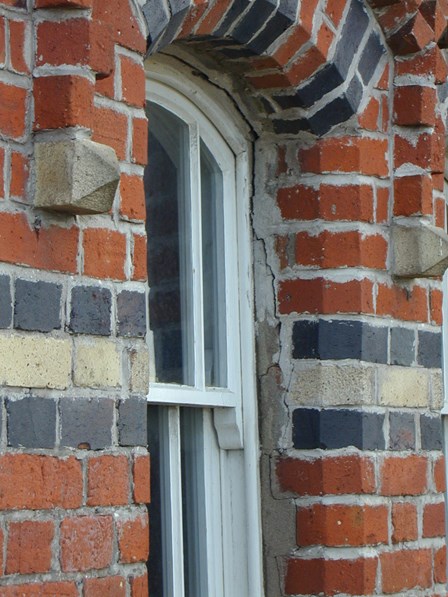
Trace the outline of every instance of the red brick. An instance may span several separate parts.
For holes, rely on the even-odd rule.
[[[113,71],[110,75],[101,78],[97,78],[95,84],[95,92],[106,97],[114,99],[115,97],[115,74]]]
[[[26,126],[27,96],[27,91],[22,88],[0,83],[0,104],[2,108],[0,111],[0,131],[4,136],[18,139],[25,134]]]
[[[383,285],[378,285],[376,308],[377,315],[386,315],[407,321],[419,321],[426,322],[428,317],[427,290],[422,287],[416,286],[409,288],[405,286],[401,287],[397,285],[390,287]]]
[[[382,118],[381,129],[384,133],[389,131],[390,121],[389,123],[390,118],[389,107],[389,98],[386,94],[382,96],[381,101],[381,106]]]
[[[434,41],[434,32],[419,12],[418,12],[410,19],[388,39],[388,43],[394,54],[403,55],[411,54],[419,51],[426,47],[432,41]]]
[[[386,506],[364,506],[330,505],[316,504],[310,507],[298,508],[297,513],[297,543],[301,546],[307,546],[319,544],[327,546],[355,546],[372,545],[388,542],[388,510]]]
[[[389,496],[420,495],[425,493],[427,489],[427,458],[415,455],[411,455],[403,458],[393,456],[385,458],[380,470],[381,488],[380,494]]]
[[[389,88],[389,65],[386,65],[386,66],[377,84],[376,83],[376,88],[380,90],[388,90]]]
[[[129,470],[127,456],[107,456],[91,457],[88,461],[87,494],[87,504],[90,506],[101,506],[124,505],[128,504],[129,498]]]
[[[320,199],[319,203],[320,215],[323,219],[331,221],[341,220],[373,222],[373,192],[371,187],[367,185],[357,185],[337,186],[322,184],[320,190]]]
[[[388,553],[381,553],[380,558],[382,573],[382,585],[383,593],[394,593],[408,589],[422,588],[422,589],[430,587],[432,583],[432,563],[431,550],[427,549],[421,549],[419,550],[406,550]]]
[[[107,77],[112,73],[115,65],[115,45],[114,45],[112,28],[109,24],[95,19],[90,25],[90,60],[89,64],[93,71],[97,72],[97,76],[102,78]]]
[[[312,236],[305,232],[296,234],[296,263],[307,266],[318,266],[324,268],[332,268],[358,266],[377,269],[386,269],[387,241],[380,235],[365,236],[355,231],[336,233],[326,231],[317,236]]]
[[[208,11],[205,17],[204,17],[196,31],[196,35],[203,35],[212,32],[216,27],[229,6],[233,0],[218,0],[211,5],[208,5]]]
[[[431,169],[432,163],[432,156],[434,141],[431,134],[425,132],[416,136],[415,140],[411,141],[395,134],[394,163],[395,168],[398,168],[404,164],[410,164],[418,166],[424,169]]]
[[[326,13],[336,27],[338,26],[340,22],[345,8],[347,4],[347,0],[328,0],[326,8]]]
[[[122,97],[125,102],[134,106],[143,107],[145,103],[145,72],[142,64],[137,63],[131,59],[123,55],[120,59],[122,90]]]
[[[35,130],[83,126],[90,129],[92,122],[92,111],[94,86],[87,78],[73,75],[57,76],[39,77],[34,79],[35,117],[34,126]]]
[[[430,305],[430,322],[438,325],[442,325],[442,319],[443,321],[442,312],[442,307],[443,295],[441,290],[433,288],[434,289],[430,289],[429,299]]]
[[[52,509],[56,507],[66,508],[77,508],[81,506],[83,485],[81,463],[72,457],[63,460],[54,457],[46,456],[19,454],[7,454],[0,457],[0,509]]]
[[[434,463],[433,467],[434,481],[437,492],[443,492],[446,490],[445,467],[445,460],[444,456],[439,457]]]
[[[292,559],[288,560],[287,565],[285,583],[285,595],[307,594],[314,595],[332,595],[342,593],[350,595],[371,595],[374,591],[378,562],[376,558],[359,558],[354,560]]]
[[[441,537],[445,536],[445,502],[441,502],[436,504],[427,504],[424,506],[423,517],[423,538]]]
[[[148,124],[147,119],[141,119],[135,118],[133,121],[132,148],[132,162],[142,165],[146,165],[148,157],[147,155],[148,135]]]
[[[119,160],[125,160],[126,156],[127,136],[128,120],[126,116],[111,109],[103,107],[94,107],[93,138],[94,141],[108,145],[115,150]]]
[[[310,39],[310,31],[306,31],[302,25],[296,25],[290,29],[290,32],[286,38],[275,51],[272,57],[276,65],[285,66],[293,57]],[[321,59],[320,54],[316,53],[318,57],[317,60]],[[311,54],[308,56],[315,56],[315,54]]]
[[[148,592],[148,579],[147,574],[141,576],[135,577],[130,577],[131,591],[131,597],[148,597],[149,593]]]
[[[144,504],[149,503],[151,498],[150,493],[150,454],[142,456],[135,456],[134,459],[133,469],[134,489],[133,495],[135,503],[139,503]]]
[[[149,525],[147,512],[144,514],[133,519],[118,522],[118,540],[120,555],[120,562],[129,564],[139,562],[146,562],[149,554]]]
[[[277,194],[277,201],[282,217],[286,219],[296,219],[313,220],[319,218],[319,193],[317,189],[303,185],[298,185],[293,187],[281,188]]]
[[[132,280],[140,280],[144,281],[147,280],[147,253],[146,236],[140,235],[134,235],[133,240],[133,267]]]
[[[333,314],[338,313],[373,313],[373,285],[371,281],[366,279],[349,281],[344,283],[335,282],[321,278],[309,279],[311,280],[299,279],[281,281],[278,292],[279,308],[282,315],[294,312],[303,313]]]
[[[330,457],[312,460],[307,460],[287,458],[279,460],[277,464],[277,474],[281,490],[301,495],[348,494],[369,494],[375,492],[375,479],[373,463],[370,459],[361,457],[357,455]]]
[[[54,523],[50,521],[24,521],[22,522],[10,522],[8,532],[8,540],[6,562],[6,574],[27,574],[44,573],[50,571],[51,567],[52,553],[52,542],[54,535]]]
[[[434,581],[437,583],[441,583],[445,584],[447,582],[446,565],[446,545],[434,552]]]
[[[376,98],[372,98],[362,114],[359,116],[358,120],[361,127],[366,130],[373,131],[378,130],[378,124],[379,112],[380,104]]]
[[[28,35],[28,30],[26,22],[21,21],[9,20],[10,42],[10,60],[13,70],[20,73],[28,74],[30,70],[28,62],[30,60],[26,54],[27,52],[25,40]]]
[[[113,524],[111,516],[81,516],[72,518],[67,518],[62,521],[60,529],[61,567],[64,572],[74,572],[105,568],[111,565],[113,552]]]
[[[132,220],[144,221],[146,216],[145,193],[144,191],[143,180],[140,176],[122,174],[120,182],[120,215]]]
[[[84,253],[84,274],[92,277],[122,280],[126,278],[125,271],[126,249],[126,236],[118,231],[105,229],[88,229],[84,231],[83,241]]]
[[[4,199],[5,197],[5,150],[2,148],[0,148],[0,199]]]
[[[133,12],[131,3],[127,0],[116,0],[112,3],[101,0],[94,0],[93,19],[108,23],[111,27],[114,41],[120,45],[136,51],[143,55],[146,50],[146,39]]]
[[[433,126],[435,122],[436,92],[435,88],[426,87],[415,85],[410,85],[396,88],[394,96],[394,122],[400,126],[412,125]]]
[[[35,0],[35,8],[52,8],[56,7],[69,8],[91,8],[93,0]]]
[[[441,50],[437,45],[427,50],[423,53],[411,56],[405,60],[396,60],[396,70],[397,76],[407,75],[426,76],[430,73],[435,74],[435,83],[444,83],[448,75],[448,69]]]
[[[317,173],[330,172],[358,172],[366,175],[387,176],[389,171],[388,164],[388,145],[386,140],[382,140],[363,137],[343,137],[319,140],[313,147],[299,150],[299,161],[303,172]]]
[[[13,586],[5,586],[0,589],[0,596],[3,597],[79,597],[79,594],[77,586],[75,582],[68,581],[64,582],[46,582],[42,583],[38,582],[34,582],[27,584],[17,584]]]
[[[417,510],[415,505],[410,503],[394,503],[392,506],[392,523],[393,527],[392,540],[393,543],[398,543],[406,541],[412,541],[416,540],[418,536],[417,521]]]
[[[10,196],[25,199],[30,166],[29,165],[29,158],[22,153],[12,152],[11,155],[11,169],[10,192]]]
[[[37,39],[36,62],[37,66],[46,64],[55,66],[67,64],[70,65],[88,65],[90,57],[90,22],[85,18],[75,18],[62,21],[43,21],[37,25]]]
[[[79,230],[75,227],[67,228],[61,228],[54,226],[47,228],[41,228],[31,229],[26,218],[25,214],[0,213],[0,261],[31,266],[42,269],[75,273],[77,269],[77,258]]]
[[[3,564],[4,564],[3,560],[4,550],[4,542],[5,538],[3,530],[0,527],[0,578],[3,574],[4,570]]]
[[[97,578],[89,578],[84,580],[83,589],[83,597],[126,597],[126,579],[120,576],[109,576],[111,577]]]
[[[389,220],[389,188],[379,187],[377,189],[377,194],[376,217],[375,219],[377,223],[387,223]]]
[[[432,180],[429,175],[419,175],[395,177],[394,182],[394,216],[401,216],[428,215],[433,213],[432,193],[433,189]]]

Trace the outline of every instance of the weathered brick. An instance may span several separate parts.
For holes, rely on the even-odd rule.
[[[435,88],[421,86],[419,85],[410,85],[408,86],[399,87],[395,90],[394,97],[394,120],[396,124],[403,126],[409,125],[428,126],[433,126],[435,122],[436,92]]]
[[[0,82],[0,103],[2,107],[0,115],[0,132],[7,137],[19,139],[24,135],[26,123],[26,114],[28,99],[28,94],[25,89]]]
[[[122,173],[120,181],[120,212],[121,216],[132,220],[142,221],[145,220],[146,211],[144,190],[143,183],[143,179],[139,176],[134,176],[123,174]]]
[[[98,228],[90,228],[85,231],[83,240],[84,256],[84,274],[90,276],[103,279],[108,278],[119,280],[123,280],[126,278],[125,271],[126,249],[126,236],[118,231]]]
[[[129,465],[126,456],[105,456],[93,457],[88,460],[87,491],[87,504],[90,506],[101,506],[124,505],[128,504],[129,498]]]
[[[119,439],[120,445],[127,446],[147,446],[147,402],[145,398],[131,396],[126,399],[119,402],[119,418],[118,423]]]
[[[150,503],[150,456],[148,455],[136,455],[134,458],[133,470],[134,488],[134,499],[136,503]]]
[[[63,582],[33,582],[25,584],[16,584],[2,587],[1,597],[6,597],[79,597],[79,593],[77,585],[75,581],[65,581]]]
[[[14,328],[18,329],[44,332],[48,332],[54,329],[60,329],[61,325],[61,309],[62,285],[42,281],[36,282],[26,280],[18,279],[15,283]]]
[[[445,504],[443,501],[435,504],[425,504],[423,511],[423,538],[441,537],[445,537]]]
[[[94,450],[98,450],[111,446],[113,441],[112,430],[114,415],[114,401],[110,399],[93,398],[89,399],[83,398],[61,398],[60,405],[61,445],[76,448],[85,448]]]
[[[61,567],[64,572],[75,572],[106,568],[112,563],[113,547],[113,521],[111,516],[79,516],[65,519],[61,522],[60,531]]]
[[[389,413],[389,450],[411,450],[415,449],[415,419],[413,414],[404,412],[392,412]]]
[[[418,550],[406,550],[387,553],[381,553],[380,558],[382,573],[382,588],[384,593],[396,593],[407,589],[426,588],[431,586],[432,580],[432,565],[431,550],[427,549],[422,549]]]
[[[132,597],[148,597],[148,574],[143,574],[145,575],[133,577],[135,576],[130,576],[131,592]]]
[[[50,572],[52,561],[52,543],[54,535],[54,523],[50,521],[37,521],[11,522],[8,527],[8,539],[6,561],[6,574],[32,574]]]
[[[102,578],[85,578],[83,585],[83,597],[106,597],[126,597],[126,578],[119,576],[110,576]]]
[[[76,333],[81,333],[101,335],[109,335],[111,323],[111,307],[112,299],[110,291],[104,288],[91,286],[79,286],[72,289],[71,298],[70,330]]]
[[[30,64],[30,51],[27,39],[30,35],[27,23],[25,21],[9,19],[10,48],[10,60],[12,68],[17,72],[23,74],[28,74],[30,71],[29,62]]]
[[[12,400],[8,399],[6,402],[7,414],[8,445],[13,447],[38,448],[54,448],[56,439],[56,403],[54,399],[28,396],[18,400]]]
[[[417,515],[417,510],[415,504],[406,502],[400,502],[392,504],[392,523],[393,527],[392,540],[393,543],[398,543],[406,541],[412,541],[416,540],[418,536]]]
[[[146,562],[149,554],[149,525],[147,512],[132,519],[119,521],[117,525],[118,529],[118,539],[120,555],[120,562],[127,563]]]
[[[123,336],[144,337],[146,334],[146,312],[147,304],[145,294],[139,292],[127,291],[123,291],[117,295],[117,305],[118,335]]]
[[[403,458],[391,456],[385,458],[380,470],[381,486],[381,494],[391,496],[418,495],[424,494],[428,487],[427,472],[427,459],[422,456],[415,455],[411,455]]]
[[[52,509],[58,507],[68,509],[80,507],[82,502],[83,481],[81,463],[73,457],[61,459],[55,457],[23,454],[7,454],[0,457],[0,486],[2,490],[0,494],[0,508],[5,510],[12,509]]]

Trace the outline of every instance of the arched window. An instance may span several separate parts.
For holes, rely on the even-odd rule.
[[[148,62],[147,111],[149,122],[149,164],[145,173],[147,209],[149,311],[153,373],[148,396],[149,447],[152,457],[151,554],[149,562],[150,594],[154,597],[257,597],[263,594],[261,558],[257,414],[255,392],[250,210],[250,146],[243,126],[226,94],[203,82],[195,83],[173,57]]]

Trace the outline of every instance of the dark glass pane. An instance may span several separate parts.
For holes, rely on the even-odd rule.
[[[151,491],[151,502],[148,507],[150,524],[150,556],[147,565],[148,571],[149,593],[151,597],[164,597],[163,582],[162,516],[161,471],[160,437],[159,430],[160,407],[154,406],[148,408],[147,426],[148,428],[148,446],[151,457],[151,477],[150,481]]]
[[[148,273],[150,289],[149,305],[150,309],[150,325],[153,335],[156,381],[193,385],[192,310],[190,291],[191,286],[190,225],[186,216],[189,210],[189,152],[188,127],[173,114],[157,105],[149,103],[147,111],[149,120],[148,165],[145,171],[145,187],[147,214],[146,226],[148,241]]]

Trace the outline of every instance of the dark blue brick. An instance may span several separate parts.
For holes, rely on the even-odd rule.
[[[334,61],[339,71],[343,77],[346,77],[354,57],[358,50],[363,36],[369,24],[369,18],[364,9],[363,3],[359,0],[355,0],[350,4],[350,8],[340,36],[337,43],[337,48]]]
[[[110,290],[98,287],[81,286],[73,288],[71,296],[70,330],[76,333],[81,333],[97,335],[109,335],[111,326],[111,309],[112,299]]]
[[[17,329],[47,332],[61,327],[61,306],[62,286],[42,281],[38,282],[34,282],[18,279],[15,284],[14,327]]]
[[[0,278],[0,328],[6,328],[10,327],[12,319],[12,302],[10,280],[9,276],[1,275]]]
[[[36,449],[49,449],[54,448],[56,439],[56,403],[53,399],[29,396],[22,399],[14,401],[9,399],[6,400],[7,416],[8,445],[17,448],[22,447]]]
[[[302,131],[310,131],[310,125],[308,120],[304,118],[299,119],[293,120],[277,119],[273,120],[274,131],[278,134],[288,134],[293,135],[298,133]]]
[[[267,50],[271,44],[275,41],[291,26],[293,19],[287,15],[281,13],[279,8],[279,10],[268,22],[265,27],[255,38],[250,41],[249,46],[250,48],[260,55]]]
[[[233,24],[240,16],[250,3],[250,0],[234,0],[231,5],[231,8],[227,12],[222,22],[214,33],[214,37],[224,37]]]
[[[437,91],[438,101],[443,104],[448,97],[448,82],[447,84],[446,82],[441,85],[437,85],[436,88]]]
[[[273,100],[283,109],[296,108],[303,108],[305,107],[302,101],[298,95],[295,93],[289,95],[285,94],[273,96]]]
[[[358,71],[361,76],[362,80],[365,84],[369,83],[383,54],[385,53],[385,49],[379,37],[376,33],[371,33],[362,54],[358,67]]]
[[[336,449],[351,446],[365,450],[383,450],[385,446],[383,427],[384,423],[384,415],[380,414],[344,409],[325,409],[320,411],[316,409],[295,409],[293,416],[293,444],[296,449],[313,449],[317,448],[328,449]]]
[[[309,84],[297,91],[296,95],[303,106],[308,107],[312,106],[315,102],[321,98],[327,93],[335,89],[344,82],[344,78],[333,63],[328,64],[313,77]]]
[[[319,351],[319,322],[315,321],[305,321],[299,321],[294,323],[292,336],[293,340],[293,358],[298,359],[311,359],[320,358]]]
[[[309,118],[310,130],[317,135],[322,135],[328,132],[332,127],[349,119],[355,112],[348,98],[344,95],[341,97],[337,98],[328,104],[311,117]]]
[[[119,418],[118,422],[119,440],[120,445],[125,446],[147,446],[147,402],[145,398],[133,397],[132,396],[124,400],[120,401],[119,408]]]
[[[329,321],[319,320],[319,353],[321,359],[361,359],[362,337],[363,323],[358,321],[347,321],[333,320]]]
[[[247,47],[226,47],[219,50],[220,54],[230,59],[250,58],[256,55],[254,51]]]
[[[65,447],[98,450],[110,447],[113,443],[114,400],[105,398],[89,398],[61,398],[60,405],[61,445]]]
[[[245,44],[263,27],[276,9],[276,3],[273,4],[270,0],[255,0],[252,6],[232,32],[232,37],[240,43]]]
[[[321,448],[320,439],[320,420],[321,412],[315,409],[307,409],[296,409],[293,413],[293,444],[296,449],[310,449]]]
[[[394,450],[415,450],[415,422],[414,415],[410,413],[394,412],[389,412],[389,449]]]
[[[440,416],[436,416],[422,415],[420,418],[421,446],[423,450],[442,450],[443,443],[442,440],[442,424]]]
[[[169,22],[170,16],[169,9],[165,4],[164,0],[147,0],[142,8],[148,28],[148,40],[150,44],[153,44],[161,35]]]
[[[440,333],[436,333],[424,331],[418,331],[418,345],[417,358],[418,364],[428,368],[440,368],[442,363],[441,359],[442,341],[442,337]]]
[[[159,45],[158,50],[166,46],[172,42],[175,37],[187,14],[190,8],[189,4],[189,0],[184,1],[180,2],[173,2],[170,0],[170,5],[177,5],[171,9],[172,14],[168,25],[164,31]]]
[[[357,76],[354,76],[347,89],[345,93],[345,96],[350,105],[355,113],[359,106],[362,99],[363,93],[363,86],[361,82]]]
[[[386,327],[371,326],[363,322],[362,333],[362,360],[369,362],[387,364],[388,353],[388,328]]]
[[[409,366],[413,364],[415,359],[415,331],[413,330],[399,327],[393,327],[390,331],[390,363],[393,365]]]
[[[146,299],[145,294],[131,291],[122,291],[117,298],[117,313],[118,335],[123,336],[144,337],[146,334]]]

